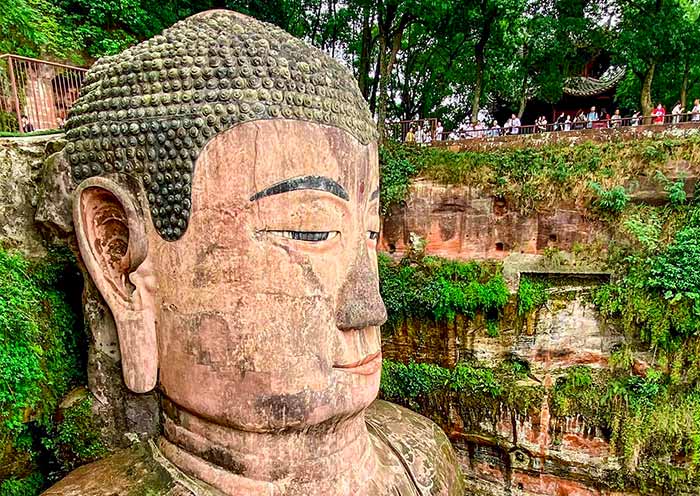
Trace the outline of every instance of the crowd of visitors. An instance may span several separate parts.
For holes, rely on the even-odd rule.
[[[423,125],[411,125],[404,138],[405,142],[422,144],[429,143],[435,140],[453,140],[523,134],[590,129],[613,128],[619,128],[625,126],[638,126],[644,124],[644,117],[641,112],[635,111],[624,118],[621,114],[620,109],[616,109],[611,116],[604,108],[599,111],[593,105],[588,112],[580,110],[574,115],[563,112],[550,124],[544,115],[539,116],[532,125],[524,126],[518,116],[514,114],[501,126],[496,119],[481,119],[473,123],[466,123],[449,132],[445,131],[442,123],[438,121],[433,131],[426,121]],[[700,99],[695,99],[689,112],[678,101],[668,116],[665,106],[660,103],[655,107],[651,115],[647,117],[646,123],[661,124],[678,124],[682,122],[700,122]]]

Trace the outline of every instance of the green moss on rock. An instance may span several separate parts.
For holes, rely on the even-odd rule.
[[[53,251],[42,261],[30,261],[19,254],[0,249],[0,442],[4,448],[0,452],[0,480],[4,480],[0,494],[5,495],[35,494],[53,472],[60,473],[63,467],[58,453],[53,453],[45,446],[51,443],[50,436],[61,433],[61,425],[54,416],[61,399],[70,389],[86,381],[84,362],[86,343],[79,306],[81,278],[71,255],[66,251]]]

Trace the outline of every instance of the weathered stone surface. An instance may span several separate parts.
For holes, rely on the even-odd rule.
[[[42,230],[44,238],[56,243],[61,242],[74,245],[72,213],[72,184],[70,176],[70,167],[63,153],[59,150],[49,155],[45,160],[42,169],[41,175],[38,179],[38,186],[37,205],[34,218],[38,228]],[[48,143],[47,150],[57,148],[55,144],[66,144],[63,140]]]
[[[381,366],[379,327],[387,317],[378,289],[376,252],[379,226],[379,173],[376,131],[351,73],[319,52],[273,27],[232,12],[214,11],[199,14],[116,57],[103,59],[88,73],[86,86],[68,124],[66,153],[76,184],[72,213],[79,250],[90,280],[86,290],[86,314],[93,322],[92,368],[107,370],[119,359],[125,384],[133,393],[147,394],[156,388],[162,397],[163,433],[158,445],[165,458],[180,470],[230,496],[281,494],[288,496],[404,495],[461,496],[461,478],[452,447],[434,424],[398,407],[388,407],[369,432],[365,422],[378,391]],[[269,65],[284,67],[280,75],[269,78],[286,105],[270,104],[270,91],[228,91],[232,84],[256,89],[261,80],[244,71],[258,71],[265,77]],[[109,374],[91,374],[91,387],[106,400],[107,415],[123,405],[113,402],[120,392]],[[148,427],[152,414],[141,404],[130,410],[127,395],[123,407],[125,421]],[[151,82],[138,86],[144,73]],[[224,105],[229,98],[243,102]]]
[[[407,409],[382,401],[375,401],[366,412],[366,419],[379,473],[393,473],[394,483],[389,485],[378,477],[368,480],[361,493],[355,492],[342,494],[361,494],[365,496],[420,496],[453,494],[459,496],[464,494],[461,478],[455,479],[456,473],[451,467],[456,464],[455,454],[445,434],[433,422]],[[190,477],[181,471],[164,456],[160,449],[167,449],[167,441],[161,440],[159,449],[153,442],[140,444],[78,469],[43,494],[47,496],[111,496],[115,495],[152,496],[223,496],[227,494],[247,494],[244,477],[238,477],[240,484],[234,491],[220,491],[212,486]],[[271,485],[269,491],[250,494],[262,495],[292,494],[302,496],[307,494],[285,490],[284,485]]]
[[[419,178],[412,182],[404,206],[394,206],[383,219],[380,248],[398,257],[405,256],[418,239],[423,240],[425,253],[450,258],[503,260],[512,255],[542,254],[547,250],[559,250],[568,252],[578,245],[597,243],[603,251],[615,233],[607,232],[603,224],[597,221],[585,204],[556,203],[547,209],[522,213],[512,208],[505,199],[497,197],[482,189],[465,185],[445,185]],[[669,202],[664,182],[655,176],[640,175],[623,179],[630,201],[655,205]],[[692,200],[698,176],[698,167],[687,160],[669,160],[661,170],[668,181],[683,180],[687,198]]]
[[[383,220],[381,248],[397,256],[403,255],[409,250],[411,234],[426,240],[425,253],[449,258],[501,260],[513,253],[536,254],[547,248],[571,249],[575,243],[588,243],[598,239],[603,240],[608,239],[600,225],[587,216],[585,210],[573,206],[559,205],[550,211],[525,214],[510,209],[506,201],[469,186],[447,186],[420,179],[413,182],[405,206],[395,208]]]
[[[40,190],[41,178],[47,145],[60,139],[60,136],[50,135],[19,138],[0,138],[0,241],[5,247],[18,249],[30,257],[40,257],[46,254],[45,243],[34,221]]]
[[[473,406],[462,404],[462,398],[457,394],[426,402],[420,410],[437,418],[452,440],[465,475],[468,494],[499,495],[511,494],[600,496],[615,494],[603,489],[607,476],[620,468],[612,452],[606,435],[581,417],[558,418],[551,415],[548,393],[525,414],[514,412],[503,405],[495,417],[475,412]],[[588,300],[591,286],[600,281],[595,277],[573,277],[569,283],[552,287],[546,304],[526,319],[518,319],[515,308],[509,305],[501,319],[502,327],[499,337],[488,337],[481,316],[471,321],[458,316],[454,323],[405,322],[394,331],[383,336],[384,357],[404,361],[424,361],[452,367],[461,360],[476,360],[482,364],[495,367],[504,360],[515,358],[526,361],[530,366],[530,385],[550,390],[556,379],[570,367],[581,365],[596,368],[606,367],[613,346],[624,341],[624,337],[604,322]],[[522,266],[530,269],[537,264],[531,260]]]

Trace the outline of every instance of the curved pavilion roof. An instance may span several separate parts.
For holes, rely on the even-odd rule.
[[[585,77],[581,76],[573,77],[567,79],[564,84],[563,93],[574,96],[594,96],[605,92],[615,87],[622,79],[626,72],[626,67],[622,66],[610,66],[600,78]]]

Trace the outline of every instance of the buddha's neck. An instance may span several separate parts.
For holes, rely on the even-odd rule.
[[[273,433],[264,433],[244,431],[215,424],[183,410],[165,400],[164,438],[160,442],[161,449],[166,458],[184,473],[209,485],[230,496],[324,495],[328,496],[363,493],[362,489],[376,473],[376,462],[363,414],[326,425]]]

